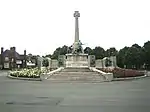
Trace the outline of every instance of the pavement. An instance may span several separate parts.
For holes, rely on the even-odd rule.
[[[146,112],[150,111],[150,77],[143,78],[135,80],[122,81],[118,81],[98,83],[53,83],[47,80],[41,81],[30,81],[10,79],[6,77],[7,73],[6,71],[0,71],[0,112],[128,112]]]

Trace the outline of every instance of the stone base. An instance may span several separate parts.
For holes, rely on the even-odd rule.
[[[69,68],[88,68],[88,64],[89,66],[88,61],[88,54],[66,54],[66,67]]]

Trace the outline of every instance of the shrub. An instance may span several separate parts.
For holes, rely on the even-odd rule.
[[[40,78],[40,76],[43,72],[44,73],[48,72],[47,69],[43,69],[41,70],[37,68],[32,68],[34,69],[26,69],[16,70],[10,71],[10,75],[12,76],[19,77],[34,78]]]

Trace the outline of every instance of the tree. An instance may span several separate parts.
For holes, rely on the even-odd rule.
[[[46,57],[51,58],[53,56],[50,54],[43,56]]]
[[[102,47],[98,46],[99,47],[95,47],[93,50],[92,55],[96,55],[95,56],[96,59],[100,59],[104,58],[105,54],[105,51]]]
[[[130,47],[125,46],[124,48],[120,49],[117,55],[117,65],[122,68],[124,68],[125,63],[126,65],[125,60],[125,55],[129,48]]]
[[[143,58],[142,60],[143,56],[142,54],[143,54],[141,46],[140,46],[137,44],[133,44],[127,51],[125,54],[125,64],[127,67],[128,68],[136,69],[140,69],[143,64]]]
[[[87,47],[84,49],[84,53],[91,55],[92,55],[93,50],[89,47]]]
[[[60,53],[61,48],[60,47],[56,48],[56,49],[53,54],[51,58],[53,59],[57,59]]]
[[[64,55],[68,53],[67,52],[69,48],[69,47],[65,45],[61,47],[59,47],[56,49],[51,57],[53,59],[58,59],[59,54],[60,55]]]
[[[144,53],[144,61],[146,65],[146,68],[149,69],[150,69],[150,41],[146,41],[148,42],[144,43],[143,49]]]
[[[142,47],[137,44],[133,44],[132,47],[133,48],[135,49],[134,57],[135,63],[134,62],[136,69],[141,69],[141,68],[144,63],[144,51]]]
[[[112,47],[108,49],[105,51],[105,56],[108,57],[112,56],[116,56],[118,52],[115,47]]]
[[[60,51],[59,55],[63,55],[67,54],[68,48],[69,47],[65,45],[61,47],[63,48],[60,49]]]
[[[48,67],[49,65],[48,59],[44,58],[42,63],[44,67]]]

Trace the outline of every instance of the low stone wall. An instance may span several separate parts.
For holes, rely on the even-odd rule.
[[[106,73],[93,67],[88,68],[91,70],[99,73],[105,77],[107,81],[112,81],[113,79],[113,73]]]

